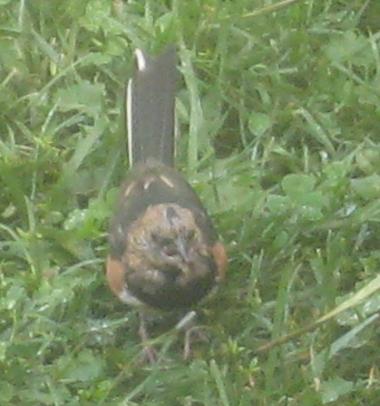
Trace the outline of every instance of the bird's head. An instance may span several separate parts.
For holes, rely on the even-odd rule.
[[[128,242],[127,254],[133,254],[134,258],[139,257],[140,265],[144,264],[148,268],[152,267],[166,273],[170,273],[187,275],[189,278],[199,276],[210,271],[210,262],[212,259],[212,254],[208,248],[201,231],[196,223],[193,214],[190,210],[175,204],[160,204],[148,208],[144,215],[129,233],[130,238]]]
[[[127,246],[122,260],[126,267],[126,283],[139,299],[155,307],[170,309],[174,307],[188,307],[199,301],[209,292],[216,282],[217,274],[217,265],[214,258],[212,248],[208,246],[205,237],[196,222],[192,211],[175,204],[160,204],[149,207],[141,218],[134,222],[128,232]]]

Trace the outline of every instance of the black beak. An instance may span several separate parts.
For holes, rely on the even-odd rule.
[[[176,242],[176,244],[178,252],[185,263],[189,263],[190,261],[190,259],[188,253],[188,244],[186,240],[181,236],[179,236]]]

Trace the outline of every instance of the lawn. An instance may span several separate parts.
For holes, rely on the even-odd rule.
[[[84,0],[0,0],[0,405],[122,405],[167,406],[378,405],[380,397],[380,125],[380,4],[378,0],[227,0],[161,1]],[[142,363],[136,311],[117,301],[107,288],[103,269],[108,250],[107,229],[118,188],[128,169],[123,107],[124,86],[133,69],[133,51],[137,46],[156,54],[168,44],[177,44],[181,79],[178,87],[177,112],[179,129],[178,166],[188,178],[212,216],[229,253],[229,269],[224,286],[198,308],[199,320],[210,340],[194,344],[191,360],[182,360],[183,335],[155,324],[152,342],[160,352],[157,364]]]

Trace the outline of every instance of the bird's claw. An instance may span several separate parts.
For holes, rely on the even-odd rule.
[[[188,360],[190,358],[191,354],[193,340],[195,337],[195,341],[208,342],[209,342],[209,338],[208,336],[204,331],[204,330],[202,326],[194,326],[186,330],[184,340],[183,358],[184,360]]]

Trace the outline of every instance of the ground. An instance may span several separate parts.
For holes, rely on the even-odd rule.
[[[100,0],[0,1],[0,404],[19,405],[269,405],[377,405],[380,397],[379,365],[380,217],[380,7],[377,0],[144,1]],[[128,168],[123,119],[123,87],[133,68],[133,50],[139,46],[154,54],[173,42],[177,46],[182,74],[176,103],[179,128],[178,167],[186,174],[212,216],[229,253],[229,269],[225,283],[217,293],[197,309],[210,341],[195,343],[191,360],[182,361],[182,337],[157,325],[153,341],[161,356],[155,365],[141,364],[137,313],[114,298],[105,284],[104,265],[108,249],[107,228],[117,190]]]

